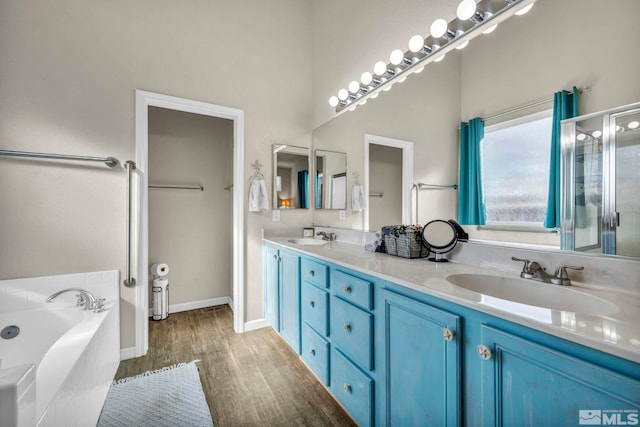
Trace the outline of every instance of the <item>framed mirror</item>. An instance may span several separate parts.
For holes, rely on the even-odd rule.
[[[273,203],[274,209],[305,209],[309,208],[309,173],[310,167],[309,148],[299,147],[282,144],[273,144],[272,148],[273,154]]]
[[[346,153],[323,150],[315,150],[315,200],[314,205],[316,209],[335,209],[342,210],[346,209],[347,181],[347,157]]]

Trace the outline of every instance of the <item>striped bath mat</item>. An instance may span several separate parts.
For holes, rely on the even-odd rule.
[[[140,375],[119,380],[113,382],[110,388],[97,427],[128,427],[132,426],[141,427],[147,426],[162,427],[188,426],[211,427],[213,423],[200,380],[198,369],[195,361],[188,363],[182,363],[152,371],[146,372]]]

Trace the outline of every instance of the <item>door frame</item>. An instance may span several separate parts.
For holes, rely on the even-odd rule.
[[[367,202],[364,211],[364,229],[369,231],[369,202],[368,198],[369,192],[369,146],[372,144],[398,148],[402,149],[402,224],[411,224],[411,193],[413,182],[413,142],[392,138],[368,134],[364,134],[364,190]]]
[[[233,246],[232,251],[233,265],[232,269],[233,285],[232,305],[234,329],[236,333],[244,332],[244,216],[244,110],[151,92],[136,89],[135,96],[135,138],[136,166],[138,179],[137,222],[138,259],[136,270],[138,281],[135,290],[135,357],[143,356],[148,350],[148,285],[149,279],[148,256],[148,107],[156,107],[226,119],[233,121],[233,194],[232,232]]]

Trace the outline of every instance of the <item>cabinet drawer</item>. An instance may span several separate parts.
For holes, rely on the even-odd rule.
[[[331,270],[331,285],[332,293],[344,299],[369,310],[373,308],[372,288],[373,284],[369,281],[335,270]]]
[[[302,359],[311,369],[325,385],[329,385],[329,343],[307,325],[303,325],[302,342]]]
[[[371,370],[373,369],[373,354],[372,350],[373,336],[373,315],[357,307],[339,299],[334,296],[331,300],[331,309],[330,336],[333,344],[337,346],[354,360],[365,368]]]
[[[301,303],[302,321],[307,323],[322,335],[327,336],[328,334],[328,292],[322,290],[304,281],[302,285]]]
[[[354,365],[343,355],[338,351],[334,349],[332,353],[331,378],[331,388],[334,395],[341,403],[358,424],[361,427],[373,425],[373,416],[372,412],[373,392],[374,381]]]
[[[324,288],[328,287],[328,267],[322,264],[307,258],[303,258],[301,262],[301,276],[303,280],[306,280],[319,286]]]

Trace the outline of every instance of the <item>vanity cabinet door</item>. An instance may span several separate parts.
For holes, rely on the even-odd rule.
[[[280,330],[279,321],[279,271],[280,259],[278,249],[268,245],[264,247],[264,261],[265,265],[264,290],[265,294],[264,299],[264,307],[265,317],[277,332]]]
[[[380,290],[384,308],[379,315],[383,317],[383,330],[384,338],[380,344],[384,346],[382,366],[382,377],[385,387],[380,387],[382,410],[381,424],[388,426],[457,426],[461,424],[461,318],[457,316],[404,296],[385,290]]]
[[[281,262],[280,267],[280,334],[295,351],[300,355],[300,257],[296,254],[292,252],[281,250],[280,255]]]
[[[617,373],[534,342],[482,324],[481,331],[482,347],[475,356],[484,353],[481,370],[482,400],[482,425],[511,426],[577,425],[581,424],[600,425],[638,425],[638,411],[640,407],[640,381]]]

